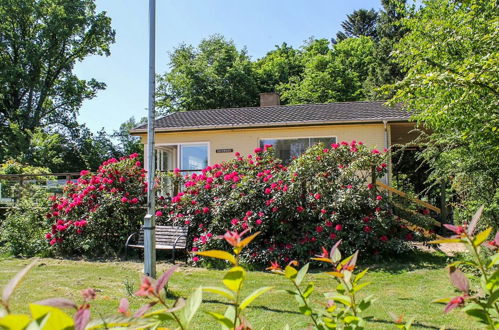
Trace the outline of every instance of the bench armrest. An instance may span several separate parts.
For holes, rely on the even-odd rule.
[[[180,238],[185,237],[187,240],[187,235],[180,235],[178,236],[177,236],[175,240],[173,246],[174,251],[175,249],[177,244]]]
[[[126,240],[125,247],[127,248],[132,238],[137,235],[138,237],[139,233],[137,232],[133,233],[128,237],[128,239]]]

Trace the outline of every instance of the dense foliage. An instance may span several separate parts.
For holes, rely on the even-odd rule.
[[[42,188],[35,186],[25,186],[19,192],[19,199],[17,200],[15,208],[10,209],[6,213],[5,219],[0,219],[0,245],[2,249],[10,255],[26,257],[37,256],[46,256],[50,254],[49,247],[44,236],[46,231],[46,219],[43,211],[50,207],[49,194]]]
[[[388,209],[387,196],[376,191],[374,185],[370,184],[372,177],[379,180],[386,171],[383,154],[377,150],[370,150],[361,143],[354,142],[327,146],[317,145],[295,160],[287,167],[274,157],[271,145],[263,149],[257,148],[254,155],[243,157],[237,154],[234,160],[208,167],[199,174],[193,174],[184,178],[177,172],[176,177],[183,185],[183,191],[176,196],[157,213],[159,223],[189,226],[194,250],[219,247],[223,242],[215,238],[227,230],[236,231],[249,229],[262,232],[251,248],[242,256],[247,262],[264,264],[272,260],[294,259],[305,260],[322,246],[341,238],[346,251],[360,250],[370,253],[400,252],[407,248],[406,241],[415,237],[402,224],[397,222]]]
[[[421,158],[427,161],[433,170],[430,181],[436,184],[448,183],[457,220],[463,221],[469,218],[473,210],[483,203],[486,207],[484,217],[490,225],[497,227],[499,223],[499,135],[497,131],[499,124],[498,112],[499,76],[499,46],[498,42],[499,8],[496,1],[484,1],[480,0],[462,1],[433,0],[424,2],[424,6],[409,19],[404,20],[404,27],[408,31],[397,46],[396,60],[408,73],[398,84],[386,87],[389,92],[396,91],[395,97],[390,101],[402,103],[414,113],[414,118],[418,123],[431,131]]]

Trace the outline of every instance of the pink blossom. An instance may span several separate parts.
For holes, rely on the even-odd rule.
[[[302,206],[298,206],[296,209],[298,213],[300,213],[304,211],[304,208]]]
[[[380,153],[379,150],[375,149],[374,149],[370,152],[373,154],[379,154]]]
[[[207,207],[203,207],[202,212],[205,213],[205,214],[210,212],[210,209]]]
[[[261,153],[263,151],[262,148],[255,148],[254,151],[256,154]]]
[[[199,261],[199,257],[195,256],[192,258],[193,262],[198,262]]]
[[[164,216],[163,215],[162,211],[159,210],[155,212],[155,215],[158,217]]]
[[[261,225],[262,224],[262,220],[260,219],[258,219],[254,222],[258,225]]]
[[[377,199],[378,201],[383,199],[384,198],[380,195],[377,195],[376,197],[376,201]]]
[[[338,224],[335,226],[335,230],[337,231],[341,231],[343,228],[344,227],[340,224]]]
[[[317,226],[316,228],[316,232],[319,233],[323,232],[324,228],[321,226]]]

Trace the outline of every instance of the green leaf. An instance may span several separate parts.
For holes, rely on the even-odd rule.
[[[308,316],[312,314],[312,310],[306,305],[301,305],[303,306],[299,306],[299,311],[303,314]]]
[[[195,252],[196,255],[214,258],[220,259],[228,261],[234,265],[237,263],[235,257],[231,254],[225,251],[219,250],[208,250],[210,251],[205,251]]]
[[[245,271],[242,267],[238,266],[231,268],[226,274],[223,279],[223,282],[226,287],[234,292],[238,292],[240,288],[245,277],[246,272]]]
[[[10,314],[1,318],[0,319],[0,328],[3,328],[11,330],[21,330],[23,329],[30,323],[31,319],[28,315],[16,314]]]
[[[187,300],[186,305],[183,311],[184,316],[186,323],[186,325],[188,325],[197,311],[200,306],[202,302],[202,288],[198,287],[194,292]]]
[[[454,239],[441,239],[428,242],[428,244],[441,244],[452,243],[456,243],[463,242],[463,240],[461,239],[456,238]]]
[[[436,299],[432,301],[431,302],[431,303],[446,304],[452,299],[450,298],[438,298],[440,299]]]
[[[491,257],[491,261],[489,265],[488,264],[488,268],[492,268],[491,267],[499,264],[499,253],[497,253]]]
[[[343,295],[333,292],[331,293],[327,293],[324,295],[328,298],[347,306],[351,306],[351,300],[349,296]]]
[[[284,274],[286,278],[293,280],[295,279],[298,272],[295,268],[289,265],[285,267],[285,269]]]
[[[473,241],[473,245],[476,247],[480,246],[489,236],[492,230],[492,227],[490,227],[485,230],[476,235],[476,236]]]
[[[243,300],[239,306],[240,310],[243,310],[257,298],[268,291],[272,289],[274,287],[263,287],[256,290]]]
[[[363,301],[365,300],[361,301],[358,305],[358,309],[361,311],[363,311],[370,307],[372,302],[370,301]]]
[[[311,283],[309,283],[305,290],[304,289],[303,295],[306,299],[307,298],[313,293],[314,289],[314,285],[311,281]]]
[[[487,305],[490,306],[492,306],[499,298],[499,289],[497,289],[490,295],[487,301]]]
[[[303,279],[307,273],[309,268],[309,263],[307,263],[299,270],[296,276],[295,281],[296,285],[300,285]]]
[[[65,313],[61,310],[57,308],[49,306],[30,304],[29,308],[33,318],[38,319],[44,317],[45,315],[50,314],[49,318],[47,320],[45,325],[47,329],[63,329],[74,326],[73,318]]]
[[[225,317],[230,320],[234,320],[236,313],[236,311],[235,306],[231,305],[232,306],[228,306],[224,314],[224,318]],[[223,325],[221,326],[222,330],[228,330],[233,328],[228,328]]]
[[[369,269],[367,268],[355,276],[354,283],[356,283],[360,281],[367,273]]]
[[[212,312],[207,312],[207,314],[209,314],[211,316],[219,323],[223,326],[230,329],[234,328],[234,326],[233,321],[222,315],[218,313]]]
[[[365,282],[358,285],[355,285],[353,288],[354,292],[356,292],[360,290],[364,287],[372,283],[373,282]]]
[[[203,291],[214,293],[215,293],[224,297],[230,300],[231,301],[235,301],[235,297],[232,291],[228,290],[224,288],[212,287],[203,287]]]
[[[464,309],[465,313],[479,320],[481,323],[488,324],[488,319],[487,314],[484,310],[480,309]]]

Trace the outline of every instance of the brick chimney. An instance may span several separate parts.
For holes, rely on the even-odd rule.
[[[262,107],[275,106],[279,106],[280,104],[280,99],[279,94],[278,94],[274,92],[269,92],[267,93],[260,93],[260,106]]]

